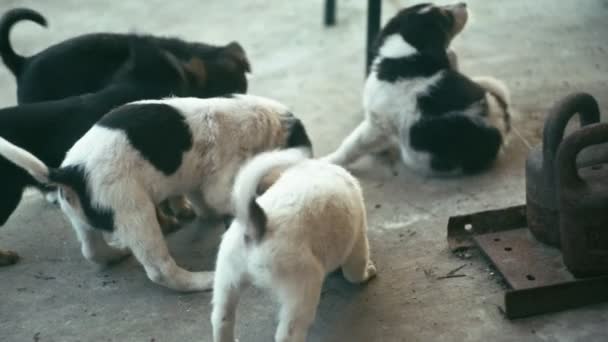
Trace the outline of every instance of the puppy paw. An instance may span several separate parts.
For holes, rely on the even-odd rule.
[[[185,197],[180,197],[174,200],[171,200],[171,209],[178,220],[183,221],[187,221],[187,222],[191,221],[196,218],[197,215],[192,206]]]
[[[19,256],[15,252],[3,250],[0,250],[0,267],[2,266],[6,266],[15,264],[19,259]]]
[[[157,207],[156,212],[158,221],[162,231],[164,235],[170,234],[180,229],[181,229],[181,225],[178,219],[165,213],[162,208]]]
[[[365,281],[368,281],[377,276],[377,270],[373,262],[370,260],[368,263],[366,271],[366,277]]]

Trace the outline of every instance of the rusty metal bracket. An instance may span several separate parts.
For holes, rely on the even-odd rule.
[[[560,250],[538,242],[527,228],[525,205],[450,217],[448,223],[448,241],[451,252],[459,252],[470,247],[478,247],[489,261],[493,264],[504,279],[509,288],[504,296],[504,311],[507,317],[511,319],[564,310],[604,301],[608,301],[608,276],[579,279],[575,278],[564,265]]]

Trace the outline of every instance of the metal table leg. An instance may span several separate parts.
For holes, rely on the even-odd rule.
[[[325,26],[333,26],[335,25],[336,13],[336,0],[325,0],[324,22]]]
[[[368,0],[367,32],[366,51],[366,74],[369,74],[370,65],[372,61],[372,46],[377,35],[380,29],[381,13],[381,0]]]

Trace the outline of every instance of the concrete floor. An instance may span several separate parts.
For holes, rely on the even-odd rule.
[[[452,179],[426,179],[401,168],[396,175],[382,163],[363,161],[354,168],[364,187],[368,208],[372,251],[380,276],[364,288],[349,285],[338,275],[329,276],[309,341],[608,341],[608,305],[597,305],[576,310],[514,321],[505,320],[499,309],[503,289],[483,261],[477,258],[462,260],[450,254],[446,242],[446,222],[450,215],[524,203],[524,162],[528,145],[538,143],[544,114],[553,101],[575,90],[586,90],[598,98],[606,121],[608,105],[608,0],[515,0],[505,1],[469,0],[474,15],[473,20],[453,45],[460,57],[461,68],[470,75],[491,74],[504,80],[511,87],[513,102],[520,116],[515,124],[523,138],[514,139],[493,169],[476,177]],[[253,66],[251,93],[273,97],[291,106],[307,125],[319,156],[332,150],[360,120],[364,61],[365,1],[339,0],[338,26],[328,29],[321,27],[322,1],[273,1],[183,0],[175,2],[160,0],[88,1],[40,1],[2,0],[0,12],[20,5],[40,10],[51,23],[46,30],[29,23],[17,25],[11,38],[15,48],[28,55],[62,39],[86,32],[135,30],[216,43],[238,40],[245,46]],[[132,259],[101,271],[82,259],[74,234],[60,212],[34,192],[27,197],[0,233],[0,247],[18,251],[23,258],[17,265],[0,269],[0,341],[210,341],[210,293],[178,294],[156,286],[146,279],[143,269]],[[168,239],[178,263],[197,270],[211,269],[221,228],[192,225]],[[276,310],[268,294],[251,288],[244,294],[239,313],[238,331],[241,341],[269,341],[274,333]],[[0,103],[6,106],[15,104],[14,79],[4,68],[0,68]],[[413,1],[384,1],[384,20],[400,7]],[[446,279],[437,278],[462,265],[466,277]]]

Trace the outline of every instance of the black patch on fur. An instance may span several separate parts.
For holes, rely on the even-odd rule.
[[[52,182],[66,185],[75,191],[79,198],[82,209],[92,227],[98,229],[106,231],[114,231],[114,211],[110,208],[104,208],[92,205],[89,187],[87,181],[87,176],[83,166],[79,165],[69,165],[71,166],[62,167],[58,169],[50,169],[49,178]]]
[[[487,125],[480,118],[476,120],[459,114],[453,114],[436,117],[429,117],[421,119],[410,128],[410,145],[416,150],[431,153],[431,167],[436,171],[445,172],[460,168],[466,173],[474,173],[482,170],[491,164],[496,157],[502,142],[502,138],[498,129]]]
[[[230,99],[235,98],[235,94],[233,93],[226,93],[228,94],[223,94],[216,97],[224,98],[226,98]]]
[[[263,210],[256,201],[255,197],[250,203],[249,209],[249,213],[251,221],[255,229],[256,233],[255,239],[258,241],[261,241],[265,235],[267,222],[267,216]]]
[[[425,13],[417,13],[423,8],[431,4],[420,4],[403,9],[386,24],[376,39],[372,54],[374,58],[378,55],[379,49],[387,37],[396,34],[400,35],[405,41],[417,50],[417,54],[400,58],[389,58],[383,57],[375,67],[379,79],[384,81],[393,82],[400,78],[428,77],[443,69],[449,68],[450,66],[446,51],[449,43],[451,31],[455,20],[449,12],[443,12],[435,7]]]
[[[290,148],[304,147],[309,148],[312,154],[312,144],[307,134],[306,130],[300,119],[295,118],[288,120],[288,135],[286,143],[286,147]],[[290,114],[292,116],[294,115]]]
[[[222,219],[224,226],[226,230],[229,228],[232,223],[234,219],[234,216],[230,215],[224,215]]]
[[[433,56],[427,56],[419,54],[413,54],[415,55],[399,58],[382,58],[378,64],[374,67],[377,74],[377,79],[393,83],[399,79],[421,77],[429,77],[444,69],[449,68],[449,62],[447,55]]]
[[[181,165],[183,153],[191,149],[193,142],[192,134],[184,117],[178,110],[166,104],[158,103],[149,103],[145,104],[135,104],[123,106],[110,112],[99,121],[98,125],[114,129],[121,129],[125,132],[131,144],[140,152],[142,156],[156,168],[168,176],[177,171]]]
[[[484,107],[483,103],[485,100],[485,90],[477,84],[458,72],[448,69],[438,82],[434,86],[430,87],[429,91],[423,95],[418,97],[417,103],[424,116],[438,116],[450,112],[461,111],[478,102]],[[485,114],[485,109],[479,113]]]
[[[417,13],[423,8],[431,4],[418,4],[420,5],[411,6],[402,10],[389,20],[380,33],[375,43],[374,50],[374,55],[377,55],[379,48],[387,37],[394,34],[400,34],[404,39],[407,42],[417,50],[425,54],[436,54],[441,52],[445,53],[449,41],[454,19],[451,14],[442,12],[436,7],[424,13]]]

